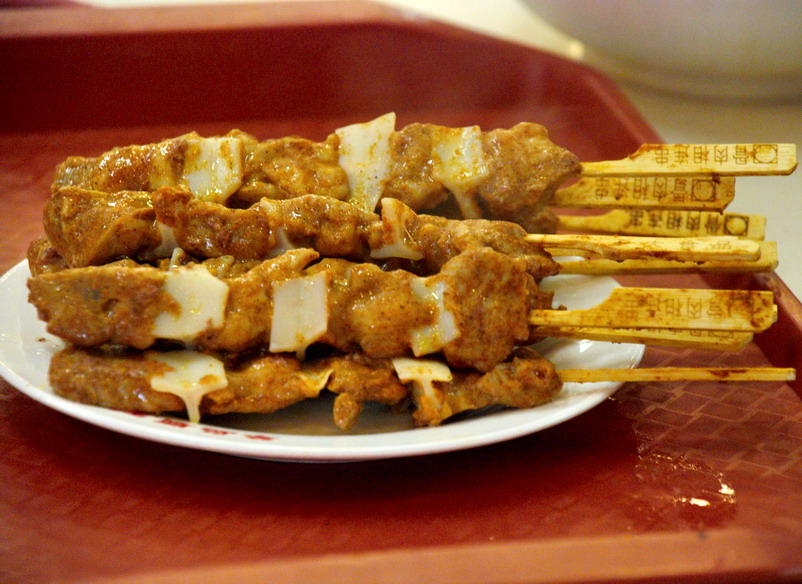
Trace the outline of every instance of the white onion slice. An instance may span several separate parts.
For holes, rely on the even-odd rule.
[[[461,128],[437,128],[432,132],[433,144],[432,153],[433,177],[453,194],[460,208],[463,218],[476,219],[482,217],[481,209],[475,199],[476,188],[489,172],[485,159],[481,139],[481,129],[477,126]]]
[[[228,385],[223,362],[211,356],[190,350],[164,352],[147,352],[146,358],[160,362],[169,367],[167,371],[155,376],[150,379],[150,385],[154,390],[173,394],[179,397],[184,401],[190,421],[197,423],[200,419],[200,404],[203,396],[212,391],[223,388]]]
[[[220,327],[223,323],[228,295],[228,286],[209,272],[204,266],[196,265],[178,267],[165,273],[163,288],[180,306],[177,314],[170,311],[163,312],[155,318],[152,333],[159,338],[191,342],[193,338],[207,329]]]
[[[387,198],[382,199],[381,216],[384,239],[384,243],[370,252],[372,258],[381,259],[394,257],[414,260],[420,260],[425,256],[415,245],[407,233],[405,228],[404,215],[410,212],[414,217],[414,212],[397,199]]]
[[[279,283],[273,288],[273,311],[269,347],[270,352],[295,352],[299,358],[303,358],[306,348],[327,333],[329,312],[328,307],[328,289],[331,275],[326,270],[311,276],[292,278]]]
[[[403,358],[393,358],[392,363],[400,382],[411,383],[414,396],[419,410],[432,410],[440,412],[443,405],[442,392],[434,386],[434,382],[444,382],[451,381],[452,375],[448,366],[443,363],[431,360]]]
[[[335,134],[339,137],[339,164],[347,176],[350,192],[347,201],[364,211],[373,212],[380,198],[391,169],[390,137],[394,131],[396,118],[395,113],[391,112],[369,122],[350,125],[336,130]]]
[[[241,186],[243,174],[242,163],[242,155],[243,147],[241,139],[233,137],[215,137],[189,140],[184,162],[183,180],[195,197],[212,202],[223,203]]]
[[[432,278],[416,278],[411,281],[411,288],[414,296],[420,301],[429,305],[436,318],[433,324],[420,326],[410,331],[410,346],[415,357],[436,352],[440,350],[449,342],[457,338],[460,333],[453,314],[445,308],[444,300],[446,289],[446,281],[436,280]]]

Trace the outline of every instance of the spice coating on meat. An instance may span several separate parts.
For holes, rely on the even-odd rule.
[[[431,273],[440,269],[447,261],[463,251],[485,247],[525,262],[527,272],[537,280],[557,274],[560,266],[550,256],[537,245],[525,239],[527,234],[523,228],[515,223],[480,219],[474,220],[451,220],[431,215],[417,215],[415,220],[409,228],[410,236],[424,255],[423,261],[426,265],[426,272]]]
[[[443,353],[449,363],[457,367],[472,367],[481,371],[487,371],[507,357],[516,345],[529,339],[529,330],[527,322],[528,302],[520,302],[520,298],[528,300],[529,285],[531,281],[522,264],[504,261],[505,256],[492,252],[484,253],[465,253],[448,262],[441,273],[449,279],[445,301],[446,308],[453,313],[461,336],[443,347]]]
[[[268,344],[270,336],[270,324],[273,312],[272,288],[278,283],[288,279],[298,277],[306,266],[318,256],[313,250],[303,249],[288,253],[269,261],[261,262],[240,276],[225,279],[229,289],[222,327],[209,328],[194,340],[197,345],[215,350],[238,352]]]
[[[241,276],[222,280],[228,288],[222,324],[208,327],[185,343],[209,350],[235,352],[266,345],[270,339],[274,285],[289,279],[325,272],[330,278],[327,300],[328,309],[327,328],[320,341],[346,352],[359,349],[375,359],[442,351],[449,363],[486,371],[505,358],[516,344],[528,339],[529,331],[526,316],[537,288],[522,262],[485,248],[466,251],[446,263],[438,274],[423,279],[403,270],[384,272],[377,266],[329,258],[306,268],[318,253],[302,248],[261,263]],[[154,268],[110,265],[75,269],[32,277],[29,281],[30,301],[37,307],[40,317],[47,322],[48,331],[78,345],[93,346],[108,343],[143,349],[156,343],[155,322],[163,312],[181,313],[181,305],[164,289],[168,273]],[[416,349],[416,334],[422,339],[422,349]]]
[[[45,237],[41,237],[32,241],[27,249],[26,256],[31,274],[35,276],[41,274],[58,272],[70,268],[62,256],[54,249],[49,240]]]
[[[218,204],[194,199],[186,189],[163,188],[156,191],[151,195],[157,214],[158,221],[171,229],[177,245],[186,252],[204,258],[218,257],[229,255],[239,259],[256,259],[270,257],[277,243],[276,237],[269,219],[255,209],[233,211]]]
[[[526,232],[518,225],[509,222],[482,220],[452,220],[430,215],[419,215],[398,201],[390,199],[383,200],[381,215],[364,212],[346,203],[312,195],[281,201],[264,201],[247,209],[234,209],[194,198],[185,188],[161,188],[152,193],[121,193],[119,200],[110,194],[65,187],[56,192],[47,207],[45,228],[54,247],[74,267],[97,265],[122,257],[151,258],[163,243],[159,225],[169,230],[175,246],[199,258],[230,256],[238,260],[271,258],[290,249],[309,247],[326,256],[384,264],[386,268],[401,267],[422,275],[435,273],[450,259],[465,250],[484,247],[524,260],[529,273],[537,280],[558,273],[558,264],[536,244],[526,240]],[[409,251],[422,256],[420,260],[393,259],[391,254],[378,258],[372,256],[389,244],[401,244]],[[162,253],[169,255],[172,250],[166,247]]]
[[[126,350],[102,350],[71,347],[54,354],[49,370],[49,381],[57,394],[77,402],[136,412],[149,413],[180,412],[185,409],[185,402],[177,395],[152,389],[151,379],[167,370],[166,364],[149,357],[149,353]],[[284,355],[273,355],[263,358],[256,358],[226,369],[227,386],[204,394],[201,404],[201,411],[206,414],[241,413],[270,413],[317,395],[319,391],[312,388],[308,379],[301,375],[302,363],[295,358]]]
[[[141,191],[125,191],[110,193],[67,187],[55,191],[46,204],[43,224],[48,239],[70,267],[98,265],[123,256],[135,256],[155,250],[161,243],[161,237],[155,224],[155,214],[149,193]]]
[[[530,348],[521,347],[515,350],[508,360],[499,364],[485,374],[463,370],[453,371],[453,380],[439,384],[434,400],[428,396],[419,402],[413,415],[416,424],[420,426],[434,426],[457,414],[491,406],[504,406],[518,408],[531,408],[551,401],[563,386],[553,364],[540,356]]]
[[[336,135],[330,134],[325,141],[319,143],[299,137],[289,137],[249,143],[245,157],[243,183],[236,196],[240,204],[251,205],[263,198],[276,199],[286,199],[311,193],[340,200],[346,199],[349,192],[346,174],[338,164],[338,148],[339,140]]]
[[[149,380],[166,369],[164,364],[154,360],[146,360],[144,353],[129,351],[104,351],[69,347],[53,355],[49,369],[49,382],[55,393],[76,402],[129,411],[153,413],[181,411],[185,408],[183,401],[176,395],[155,391],[151,388]]]
[[[355,424],[365,402],[377,402],[399,410],[408,396],[407,388],[399,380],[395,374],[390,361],[367,358],[363,353],[352,353],[347,355],[323,359],[320,363],[316,363],[315,367],[331,369],[331,375],[325,388],[338,395],[334,403],[334,423],[341,429],[349,431]]]
[[[400,200],[414,210],[431,209],[448,200],[448,191],[434,178],[432,155],[433,142],[431,134],[434,125],[416,123],[407,126],[392,135],[390,142],[393,163],[391,172],[381,196]]]
[[[329,296],[329,325],[327,333],[319,340],[344,352],[354,351],[360,348],[372,358],[388,358],[409,354],[410,338],[410,329],[432,324],[433,319],[429,309],[414,297],[411,286],[414,275],[401,270],[386,272],[374,264],[354,263],[336,259],[325,259],[310,268],[310,272],[325,271],[331,273],[331,289],[337,291]]]
[[[549,202],[555,190],[569,178],[577,176],[581,170],[579,159],[573,154],[553,145],[549,140],[547,129],[537,124],[521,123],[508,130],[502,129],[490,131],[483,136],[483,144],[488,162],[491,168],[488,178],[479,185],[479,197],[493,218],[518,222],[529,232],[535,232],[543,226],[537,224],[537,217]]]
[[[389,358],[411,354],[411,331],[436,324],[441,315],[448,314],[459,334],[441,347],[448,363],[456,367],[472,367],[485,372],[505,359],[515,345],[530,338],[527,317],[531,277],[526,272],[522,263],[487,249],[478,249],[462,253],[445,264],[439,273],[426,279],[427,288],[434,289],[443,283],[442,306],[437,309],[413,290],[415,277],[405,271],[382,272],[378,267],[368,264],[351,264],[342,260],[327,259],[311,267],[309,271],[326,270],[332,272],[332,289],[337,291],[330,296],[330,329],[320,341],[346,352],[358,349],[373,358]]]
[[[157,220],[171,228],[178,246],[186,252],[201,257],[214,257],[230,255],[238,259],[265,259],[295,248],[311,248],[326,256],[362,259],[368,256],[364,233],[372,222],[379,219],[376,215],[360,211],[349,204],[324,197],[310,195],[282,201],[265,200],[247,209],[230,209],[217,204],[196,200],[186,190],[165,188],[152,193]]]
[[[115,148],[95,158],[91,158],[76,156],[70,157],[57,166],[52,187],[54,192],[60,188],[70,186],[110,193],[125,191],[151,191],[161,186],[179,183],[188,144],[192,140],[201,139],[197,133],[192,133],[153,144],[135,145]]]
[[[164,289],[167,272],[151,267],[131,267],[127,263],[74,269],[31,277],[28,282],[30,302],[36,306],[41,319],[47,322],[47,331],[79,346],[111,344],[143,349],[153,346],[157,339],[153,330],[156,319],[161,313],[181,311],[179,305]],[[318,255],[311,250],[299,250],[268,262],[261,263],[242,276],[226,279],[228,294],[223,327],[207,329],[196,338],[199,345],[227,351],[240,351],[266,342],[272,310],[271,288],[277,282],[299,275],[302,269]]]
[[[553,191],[582,168],[574,155],[550,142],[545,129],[532,123],[483,133],[478,126],[451,128],[417,123],[394,131],[394,113],[377,121],[341,128],[320,143],[297,137],[261,141],[236,129],[221,137],[205,138],[193,133],[156,143],[114,149],[95,158],[71,157],[58,167],[44,218],[47,239],[31,243],[29,297],[50,332],[74,344],[51,361],[51,383],[65,396],[81,402],[154,413],[185,410],[193,422],[203,413],[270,412],[318,395],[325,387],[336,395],[333,415],[338,428],[352,428],[366,400],[396,408],[413,403],[416,425],[438,425],[458,412],[496,405],[531,407],[552,399],[561,385],[552,365],[519,345],[532,341],[527,316],[532,308],[551,308],[551,293],[539,291],[537,280],[558,273],[557,263],[526,235],[527,230],[553,230],[553,215],[547,207]],[[416,210],[441,207],[451,198],[465,221],[416,214]]]
[[[407,245],[424,257],[418,262],[403,262],[399,265],[421,275],[436,273],[448,260],[469,249],[484,247],[527,261],[527,271],[537,279],[557,274],[558,264],[535,243],[526,241],[526,231],[515,223],[486,220],[452,220],[430,215],[419,215],[400,202],[384,199],[381,216],[361,211],[346,203],[312,195],[281,201],[265,201],[247,209],[231,209],[193,199],[187,191],[178,189],[162,189],[152,194],[158,220],[173,229],[175,240],[183,250],[200,257],[231,255],[236,258],[255,259],[270,257],[287,248],[311,247],[325,257],[338,257],[359,261],[376,261],[371,254],[386,244],[388,231],[401,233]],[[401,207],[396,216],[389,217],[384,210],[389,205]]]
[[[36,306],[39,318],[47,323],[48,332],[82,346],[93,346],[111,342],[116,344],[145,349],[156,342],[151,330],[153,322],[160,313],[178,309],[175,301],[163,290],[164,273],[151,268],[112,265],[91,268],[82,268],[38,275],[28,279],[29,301]]]
[[[562,386],[552,364],[530,349],[518,349],[510,358],[487,373],[455,371],[451,381],[439,383],[435,393],[421,400],[396,376],[390,361],[370,359],[359,353],[326,357],[305,362],[286,355],[260,355],[225,361],[226,386],[203,394],[199,404],[200,413],[208,415],[231,413],[271,413],[307,399],[315,398],[324,388],[336,394],[333,417],[338,429],[349,430],[354,426],[365,402],[378,402],[399,412],[409,401],[415,409],[413,416],[417,426],[436,426],[459,413],[490,406],[533,407],[551,400]],[[49,382],[59,396],[82,403],[129,411],[156,414],[185,411],[186,403],[179,395],[153,389],[151,380],[169,368],[149,352],[116,349],[106,350],[69,347],[54,355],[49,368]]]
[[[535,123],[521,123],[508,130],[500,129],[482,133],[478,144],[489,172],[472,189],[467,199],[476,200],[469,204],[488,218],[519,222],[529,231],[554,227],[548,215],[541,215],[554,191],[568,179],[579,175],[582,166],[574,154],[552,143],[545,128]],[[237,175],[214,193],[238,207],[249,206],[264,198],[279,200],[314,194],[338,200],[348,200],[350,194],[348,177],[339,163],[339,138],[335,132],[321,142],[314,142],[297,136],[260,141],[248,134],[233,129],[223,139],[237,143],[237,148],[228,150],[226,155],[238,159],[229,161]],[[199,164],[196,159],[216,138],[207,139],[193,133],[153,144],[116,148],[96,158],[71,157],[57,168],[53,191],[65,186],[112,192],[141,190],[151,191],[162,186],[187,186],[191,181],[190,175]],[[454,129],[418,122],[391,133],[389,144],[390,169],[376,198],[396,198],[416,211],[438,207],[452,195],[435,168],[439,136],[451,136]],[[217,180],[212,169],[206,168],[205,182]]]
[[[205,395],[202,404],[208,414],[239,413],[270,413],[307,399],[317,397],[324,384],[312,380],[322,373],[315,368],[287,355],[271,355],[253,359],[237,364],[226,371],[228,386]]]

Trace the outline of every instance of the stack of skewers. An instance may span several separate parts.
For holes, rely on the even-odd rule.
[[[697,145],[648,145],[621,161],[580,163],[575,155],[551,143],[544,128],[533,123],[495,131],[416,124],[397,130],[392,113],[369,122],[341,128],[320,143],[293,137],[260,142],[242,131],[208,139],[192,134],[154,144],[117,148],[96,158],[71,157],[59,166],[45,213],[45,237],[29,246],[30,298],[49,331],[69,342],[51,361],[50,382],[57,394],[85,403],[149,413],[186,412],[192,421],[203,415],[236,412],[268,413],[328,391],[335,393],[334,420],[345,431],[354,425],[364,402],[376,401],[398,410],[411,409],[417,426],[438,425],[455,414],[488,406],[534,407],[555,398],[564,382],[667,380],[789,380],[796,374],[791,368],[696,368],[557,371],[532,345],[548,336],[737,351],[777,319],[771,292],[738,290],[618,288],[596,308],[565,311],[537,283],[558,273],[602,275],[718,271],[771,271],[777,263],[776,245],[762,241],[765,221],[756,216],[725,214],[737,175],[789,174],[797,165],[792,144]],[[601,216],[571,215],[566,208],[607,209]]]

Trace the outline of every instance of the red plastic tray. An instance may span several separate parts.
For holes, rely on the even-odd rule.
[[[0,582],[359,582],[496,582],[787,581],[802,575],[802,401],[794,387],[779,383],[629,384],[597,408],[560,426],[506,443],[456,453],[354,464],[299,464],[256,461],[176,448],[118,435],[55,413],[0,381]],[[22,259],[28,242],[41,233],[41,213],[55,165],[70,154],[95,155],[116,145],[151,141],[193,130],[209,135],[238,127],[264,138],[293,133],[320,140],[335,127],[395,110],[402,125],[414,121],[507,128],[524,119],[546,124],[554,140],[588,160],[620,158],[658,137],[608,79],[585,67],[538,51],[437,24],[366,2],[121,9],[39,8],[0,11],[0,225],[0,272]],[[651,285],[769,288],[777,294],[780,322],[737,354],[648,349],[644,365],[766,365],[801,366],[802,312],[798,302],[774,275],[630,279]]]

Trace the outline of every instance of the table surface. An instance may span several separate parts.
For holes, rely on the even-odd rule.
[[[0,542],[0,581],[217,582],[367,581],[404,574],[409,582],[527,582],[536,574],[547,582],[634,580],[656,574],[677,581],[683,576],[705,574],[715,581],[771,579],[777,572],[800,571],[798,551],[802,540],[802,402],[789,384],[630,384],[588,414],[534,435],[480,449],[416,458],[347,464],[293,464],[245,459],[167,446],[113,433],[58,414],[0,381]],[[112,128],[21,136],[0,144],[1,182],[8,196],[0,199],[0,214],[21,227],[0,241],[0,258],[19,258],[26,238],[37,228],[52,166],[67,152],[94,151],[132,131]],[[773,359],[763,342],[735,354],[649,348],[643,365],[799,365],[788,357]],[[515,25],[516,3],[497,2],[492,14],[477,3],[465,2],[464,12],[489,25],[506,14]],[[309,128],[320,131],[323,120],[311,120]],[[781,135],[747,138],[786,141]],[[764,207],[744,201],[748,213]],[[654,123],[667,140],[672,136]]]
[[[642,115],[667,143],[735,143],[774,142],[802,144],[802,101],[789,103],[748,103],[705,99],[638,86],[620,77],[615,80]],[[581,43],[556,30],[517,0],[379,0],[386,4],[407,9],[410,13],[440,20],[490,35],[540,48],[581,61],[589,58]],[[780,262],[777,272],[798,298],[802,298],[802,271],[797,268],[798,254],[802,247],[802,172],[798,171],[789,177],[755,178],[739,178],[736,199],[727,210],[736,213],[760,214],[767,217],[766,240],[778,241]],[[145,6],[152,5],[213,3],[227,0],[80,0],[85,4],[107,7]]]

